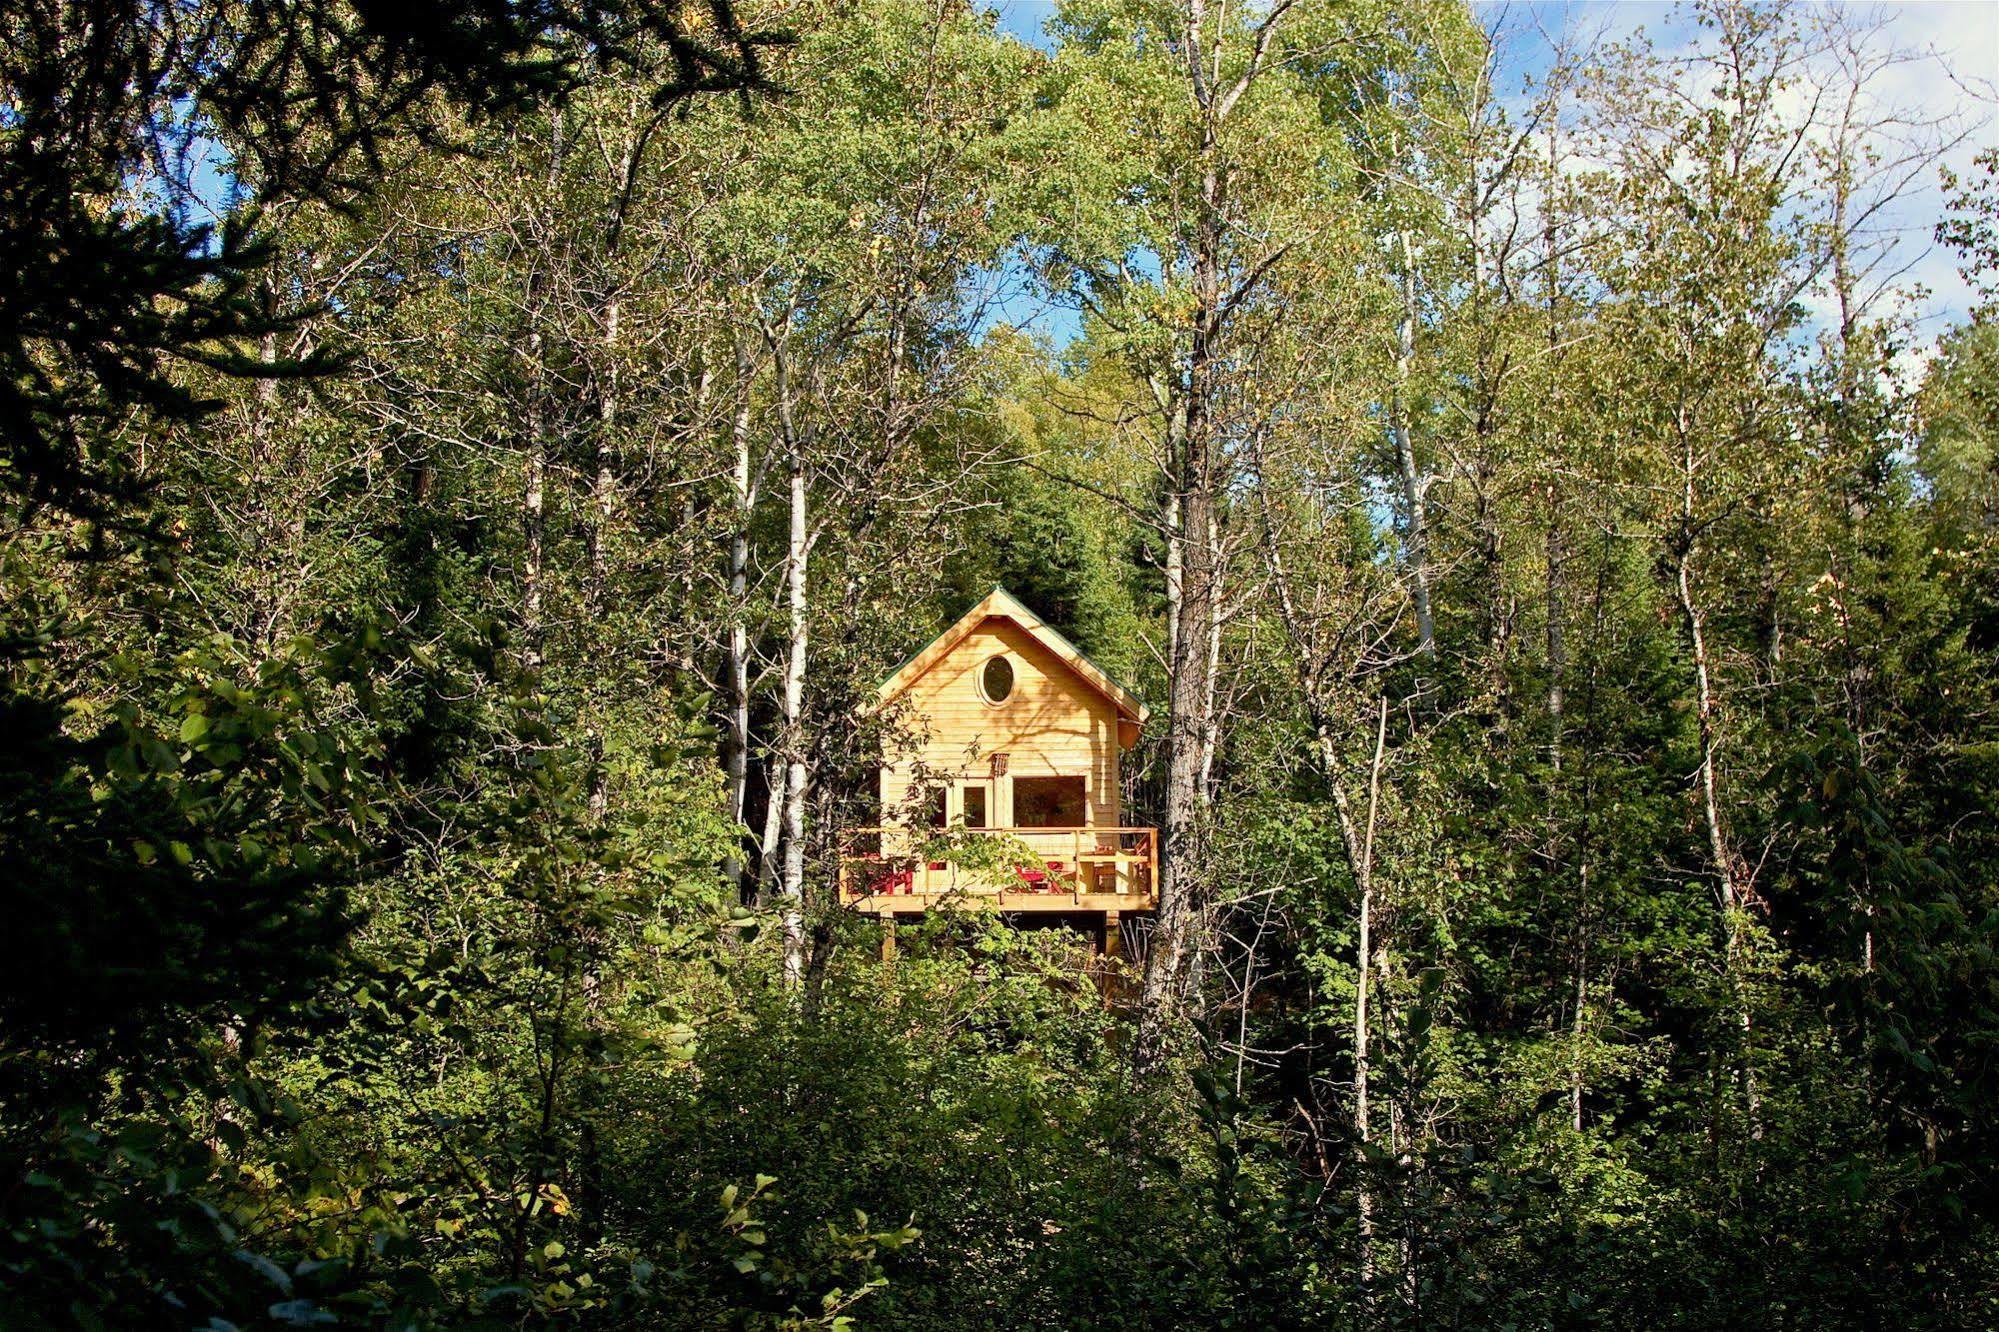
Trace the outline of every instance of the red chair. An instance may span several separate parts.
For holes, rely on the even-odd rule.
[[[1048,870],[1017,866],[1015,872],[1019,879],[1031,891],[1040,891],[1047,888],[1049,881]]]
[[[886,895],[900,892],[906,894],[913,893],[914,870],[906,867],[884,871],[869,881],[866,891],[870,895]]]

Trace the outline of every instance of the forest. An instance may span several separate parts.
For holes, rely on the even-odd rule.
[[[1698,0],[1646,30],[1455,0],[1059,0],[1021,25],[966,0],[13,0],[0,26],[0,1329],[1979,1328],[1999,1326],[1999,68],[1945,68],[1860,6]],[[1123,767],[1124,821],[1159,830],[1158,910],[1121,960],[991,911],[937,911],[883,941],[836,889],[843,829],[886,821],[875,777],[910,718],[869,705],[885,675],[1000,585],[1143,700],[1152,717]],[[1919,254],[1935,254],[1970,295],[1933,320]],[[1540,24],[1547,58],[1524,70],[1510,43]],[[1956,79],[1961,113],[1904,96]]]

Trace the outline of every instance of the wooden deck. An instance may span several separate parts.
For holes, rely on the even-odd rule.
[[[942,830],[878,827],[851,830],[844,839],[840,864],[841,901],[864,914],[886,917],[920,914],[941,907],[1031,913],[1124,913],[1156,910],[1159,866],[1156,829],[1129,827],[1012,827]]]

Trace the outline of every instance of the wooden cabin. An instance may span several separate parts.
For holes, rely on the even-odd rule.
[[[1120,760],[1136,742],[1148,712],[1134,697],[1013,596],[998,587],[881,683],[876,707],[898,714],[909,740],[885,755],[880,780],[881,824],[848,832],[841,851],[842,900],[889,923],[946,904],[1029,916],[1070,916],[1095,932],[1104,951],[1116,951],[1125,917],[1156,910],[1159,861],[1156,829],[1125,825],[1120,804]]]

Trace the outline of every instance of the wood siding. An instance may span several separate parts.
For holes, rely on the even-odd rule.
[[[989,617],[911,682],[902,697],[913,742],[890,754],[882,775],[883,822],[901,818],[917,760],[937,775],[973,781],[989,781],[993,753],[1007,754],[1007,775],[991,783],[986,821],[996,827],[1015,823],[1010,779],[1017,776],[1080,776],[1086,780],[1089,821],[1094,827],[1119,825],[1119,717],[1117,706],[1021,627],[1006,619]],[[1003,652],[1016,671],[1013,691],[1001,705],[985,701],[977,678],[988,659]],[[962,813],[961,787],[953,781],[946,816],[955,821]]]

